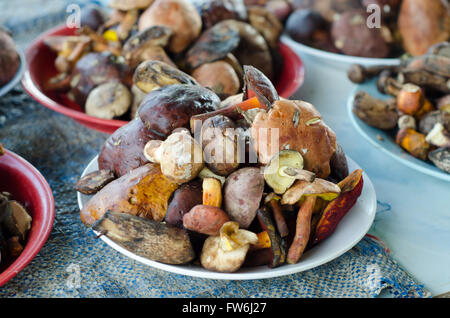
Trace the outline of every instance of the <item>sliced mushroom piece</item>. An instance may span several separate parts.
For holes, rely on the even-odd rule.
[[[450,148],[450,133],[446,130],[442,124],[443,123],[436,123],[433,128],[427,135],[425,139],[428,143],[441,148]]]
[[[98,86],[92,90],[87,99],[85,107],[86,113],[91,116],[98,117],[96,118],[111,119],[121,116],[127,112],[131,105],[131,94],[126,86],[118,82],[109,82]]]
[[[1,217],[1,225],[7,237],[18,236],[24,242],[26,238],[26,235],[31,228],[32,218],[21,204],[16,201],[12,200],[7,203],[4,209],[3,213]]]
[[[98,170],[93,172],[92,172],[79,179],[75,186],[76,190],[81,193],[88,195],[91,195],[96,193],[109,183],[115,179],[115,175],[114,175],[113,171],[107,170]]]
[[[250,65],[244,65],[244,94],[243,98],[244,100],[248,99],[251,91],[255,94],[258,99],[258,101],[268,109],[270,109],[275,101],[280,100],[280,98],[275,88],[272,83],[263,72]]]
[[[154,1],[155,0],[110,0],[108,4],[111,8],[122,11],[127,11],[137,9],[145,9],[149,7]]]
[[[198,85],[195,79],[183,72],[163,62],[154,60],[152,61],[144,61],[136,68],[133,79],[135,85],[146,93],[148,93],[156,89],[166,86],[176,84],[181,84]]]
[[[132,36],[125,42],[123,46],[122,53],[131,67],[136,67],[141,61],[145,60],[142,55],[150,49],[156,47],[161,49],[167,45],[171,36],[173,32],[169,28],[165,26],[153,26],[144,30],[143,30]]]
[[[338,196],[341,190],[338,185],[323,179],[315,178],[313,182],[301,180],[296,181],[294,185],[284,193],[282,197],[281,204],[288,204],[292,205],[295,204],[301,200],[303,196],[309,196],[313,195],[318,196],[323,199],[328,201],[332,200]]]
[[[264,176],[266,183],[278,194],[284,194],[288,188],[289,189],[296,180],[303,180],[311,182],[315,179],[315,174],[309,171],[303,170],[303,158],[298,151],[290,150],[283,150],[273,157],[264,170]]]

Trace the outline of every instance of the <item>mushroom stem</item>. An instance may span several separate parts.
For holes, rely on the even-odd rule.
[[[313,182],[315,179],[315,173],[306,170],[288,166],[281,166],[279,170],[279,174],[284,177],[290,177],[299,180],[301,180],[309,182]]]
[[[300,208],[297,216],[296,227],[296,232],[292,243],[289,249],[287,257],[287,262],[290,264],[296,264],[299,260],[303,253],[307,245],[309,239],[310,233],[310,228],[312,215],[316,201],[316,196],[308,196],[303,203]]]
[[[278,231],[281,237],[286,237],[289,233],[289,232],[281,207],[277,199],[273,199],[271,200],[270,200],[269,204],[272,210],[275,222],[277,226]]]

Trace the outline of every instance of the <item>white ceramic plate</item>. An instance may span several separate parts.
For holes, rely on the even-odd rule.
[[[368,176],[364,173],[364,186],[360,197],[355,205],[342,220],[332,235],[304,254],[299,263],[291,265],[285,265],[272,269],[266,266],[261,266],[249,268],[241,268],[238,272],[232,273],[222,273],[212,272],[195,265],[169,265],[149,260],[134,254],[117,244],[105,236],[101,236],[102,240],[111,247],[121,253],[137,261],[152,267],[171,272],[190,276],[214,279],[233,280],[244,280],[261,279],[282,276],[307,270],[318,266],[328,262],[338,257],[349,250],[361,240],[368,231],[372,224],[375,216],[377,203],[375,190]],[[97,160],[97,156],[89,164],[84,171],[82,175],[83,176],[98,169]],[[85,195],[78,193],[78,202],[80,209],[89,200],[90,196]],[[352,160],[348,158],[349,169],[352,171],[360,167]]]
[[[0,87],[0,97],[7,94],[10,90],[14,88],[14,87],[21,79],[24,72],[26,68],[26,60],[24,56],[22,51],[19,49],[17,49],[20,58],[20,62],[21,62],[18,70],[12,80],[3,86]]]
[[[400,60],[395,58],[370,58],[351,56],[329,52],[311,47],[298,42],[294,40],[290,37],[285,34],[281,37],[281,41],[290,47],[298,54],[303,58],[308,57],[324,64],[327,64],[334,68],[344,70],[346,71],[350,65],[355,64],[360,64],[365,66],[382,65],[396,65],[400,63]]]
[[[355,86],[348,99],[347,104],[347,111],[352,123],[356,129],[363,137],[380,150],[394,159],[407,166],[423,173],[443,180],[450,181],[450,174],[443,171],[430,162],[427,162],[414,157],[397,145],[395,141],[395,136],[388,132],[369,126],[359,119],[352,111],[355,94],[359,91],[365,91],[372,96],[379,99],[388,99],[389,95],[384,95],[379,92],[376,86],[376,79],[374,79],[365,83]],[[381,135],[382,140],[378,139]]]

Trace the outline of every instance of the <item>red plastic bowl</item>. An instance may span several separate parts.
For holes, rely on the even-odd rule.
[[[66,94],[58,94],[51,92],[43,92],[44,83],[51,77],[57,74],[54,64],[56,54],[42,42],[47,37],[57,35],[73,35],[76,29],[72,29],[65,26],[59,26],[41,35],[29,48],[26,53],[26,57],[28,65],[28,69],[25,73],[21,83],[28,94],[41,104],[55,111],[70,117],[82,124],[90,128],[103,132],[111,134],[117,129],[127,123],[127,121],[117,120],[108,120],[96,118],[88,115],[83,112],[81,107],[67,98]],[[280,44],[279,51],[284,59],[284,65],[276,85],[277,90],[282,97],[288,98],[296,92],[302,84],[304,79],[304,66],[300,58],[285,44]]]
[[[23,269],[36,255],[45,243],[51,231],[53,225],[55,212],[54,207],[54,201],[51,189],[45,179],[36,168],[19,156],[7,150],[4,155],[0,157],[0,191],[10,192],[13,196],[13,198],[25,206],[27,210],[33,218],[32,224],[24,250],[16,260],[5,270],[0,273],[0,287],[2,286]]]

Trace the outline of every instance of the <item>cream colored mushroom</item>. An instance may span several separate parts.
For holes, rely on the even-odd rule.
[[[222,272],[235,272],[241,267],[245,260],[246,256],[251,244],[258,244],[258,238],[255,233],[245,230],[239,229],[239,223],[231,221],[226,223],[221,227],[219,236],[211,236],[205,240],[202,250],[200,258],[201,265],[208,270]]]
[[[184,131],[172,133],[164,142],[155,140],[149,141],[144,148],[144,156],[151,162],[160,164],[163,175],[173,182],[182,183],[188,182],[197,177],[204,166],[203,153],[201,147],[195,139],[191,137],[191,136],[187,130],[182,130]]]

